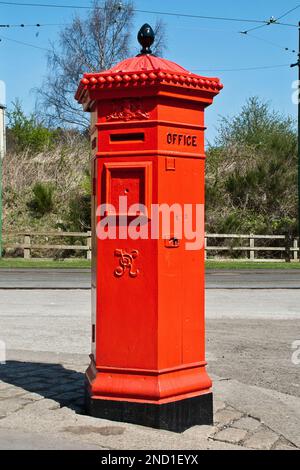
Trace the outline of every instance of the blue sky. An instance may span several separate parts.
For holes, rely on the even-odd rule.
[[[211,108],[207,110],[207,137],[211,142],[215,135],[219,115],[232,115],[238,112],[248,97],[255,95],[270,102],[276,110],[296,117],[297,110],[296,105],[292,103],[292,83],[297,77],[297,68],[291,69],[288,65],[296,61],[296,54],[283,50],[284,46],[293,49],[298,49],[298,32],[296,27],[271,25],[253,32],[259,39],[239,34],[238,32],[257,25],[249,23],[162,16],[167,26],[168,42],[168,49],[165,56],[190,70],[209,76],[219,76],[224,84],[224,89]],[[47,69],[46,51],[8,41],[3,37],[32,44],[42,48],[47,48],[50,41],[55,41],[60,27],[50,26],[40,28],[38,37],[36,28],[0,28],[0,80],[6,81],[7,91],[7,105],[16,97],[21,98],[25,111],[29,112],[33,109],[35,100],[34,89],[40,84]],[[271,16],[277,17],[297,5],[297,0],[251,0],[215,0],[211,3],[197,0],[180,1],[176,0],[135,0],[136,9],[164,11],[201,15],[268,20]],[[0,24],[69,23],[75,10],[66,9],[0,5]],[[136,13],[133,35],[145,21],[154,24],[158,14]],[[33,0],[30,2],[51,3],[67,5],[88,5],[90,0]],[[297,24],[300,19],[300,8],[281,20],[286,23]],[[286,65],[282,67],[258,70],[241,70],[231,71],[225,70],[261,66]],[[84,10],[77,10],[80,14],[85,15]],[[21,4],[27,0],[19,0]],[[134,40],[134,48],[138,49]],[[277,44],[272,45],[265,40]]]

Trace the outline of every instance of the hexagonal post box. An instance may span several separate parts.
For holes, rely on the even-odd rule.
[[[196,424],[211,424],[213,420],[211,381],[206,371],[205,350],[204,287],[205,270],[204,227],[204,189],[205,167],[204,140],[204,112],[222,88],[219,79],[202,77],[191,73],[175,63],[152,55],[150,47],[155,39],[150,25],[143,25],[138,37],[143,49],[137,57],[127,59],[105,72],[84,74],[75,97],[91,115],[91,131],[93,188],[92,327],[92,347],[91,362],[86,374],[86,400],[90,415],[117,421],[122,421],[180,432]]]

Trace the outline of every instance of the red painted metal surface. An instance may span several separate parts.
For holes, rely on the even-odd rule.
[[[92,165],[94,182],[93,209],[93,344],[90,367],[87,372],[90,396],[95,399],[130,401],[160,404],[208,393],[212,384],[205,368],[204,267],[204,247],[195,251],[186,251],[185,238],[179,239],[171,226],[168,233],[159,233],[159,239],[131,239],[99,240],[96,236],[96,226],[101,218],[95,215],[96,207],[105,202],[115,204],[120,196],[128,196],[129,204],[142,203],[148,208],[153,204],[204,204],[205,155],[204,150],[204,111],[223,87],[218,79],[198,76],[169,61],[148,55],[142,55],[122,62],[105,73],[84,74],[75,98],[92,114],[91,137],[94,156]],[[147,231],[151,232],[152,221],[150,216],[147,221]],[[128,231],[127,224],[122,230]]]

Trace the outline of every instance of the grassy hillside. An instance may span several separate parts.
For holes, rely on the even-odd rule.
[[[89,169],[90,163],[89,144],[86,138],[78,135],[74,135],[69,138],[39,152],[33,152],[30,148],[20,151],[8,151],[3,163],[3,226],[5,231],[30,229],[43,230],[55,230],[60,229],[74,231],[81,231],[90,229],[90,178]]]

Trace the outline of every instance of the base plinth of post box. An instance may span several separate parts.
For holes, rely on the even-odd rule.
[[[86,410],[92,416],[113,421],[124,422],[162,429],[180,433],[195,425],[213,425],[213,397],[211,389],[212,383],[205,369],[206,362],[195,363],[191,368],[181,367],[166,371],[145,371],[129,369],[117,369],[101,367],[96,367],[93,355],[91,355],[91,362],[86,372],[85,383]]]
[[[213,396],[212,392],[189,398],[162,404],[157,404],[137,402],[120,401],[95,398],[91,397],[86,387],[86,405],[87,411],[91,416],[108,420],[135,424],[153,428],[166,430],[178,433],[181,433],[193,426],[200,425],[213,425]]]

